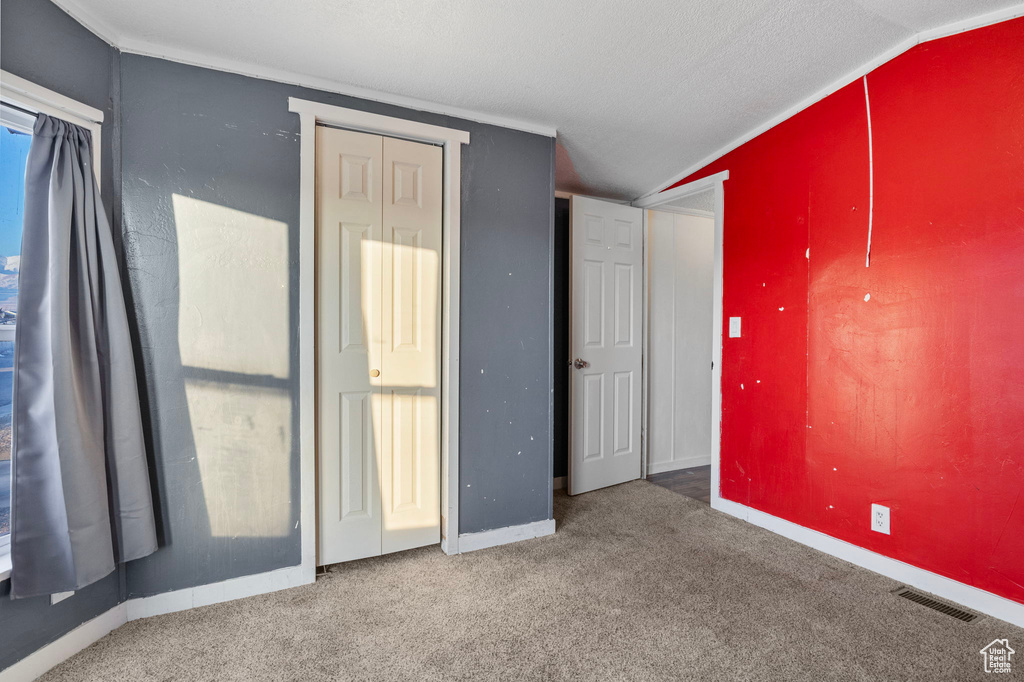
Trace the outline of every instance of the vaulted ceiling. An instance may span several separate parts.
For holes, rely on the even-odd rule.
[[[668,180],[918,33],[1015,4],[1018,0],[651,0],[636,3],[619,0],[225,0],[58,0],[59,5],[124,49],[246,72],[276,74],[284,80],[361,88],[516,121],[525,128],[557,128],[559,188],[618,198],[633,198],[664,186]]]

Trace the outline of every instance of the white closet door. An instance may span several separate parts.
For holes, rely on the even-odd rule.
[[[649,388],[648,473],[656,473],[710,464],[712,440],[711,424],[713,307],[714,218],[659,211],[648,211],[649,331]]]
[[[573,495],[639,478],[641,469],[640,427],[641,421],[642,313],[642,281],[643,257],[641,208],[574,196],[571,208],[572,263],[571,284],[571,344],[573,360],[579,360],[572,372],[571,452],[569,474],[569,493]]]
[[[383,148],[382,137],[317,126],[317,228],[318,296],[317,329],[318,393],[319,565],[375,556],[381,553],[380,443],[382,439],[381,376],[381,340],[382,195]]]
[[[441,302],[442,148],[390,138],[383,138],[384,162],[382,337],[383,430],[381,476],[383,518],[382,551],[388,553],[440,542],[440,437]]]

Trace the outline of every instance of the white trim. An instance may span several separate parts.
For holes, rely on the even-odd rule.
[[[9,533],[4,537],[7,541],[4,545],[2,552],[0,552],[0,581],[6,580],[11,576],[12,565],[9,547]]]
[[[0,101],[0,122],[5,127],[29,135],[33,133],[36,120],[36,115],[25,112],[6,103]]]
[[[55,4],[97,36],[122,51],[255,78],[310,88],[447,116],[556,138],[557,131],[554,126],[471,110],[406,96],[389,93],[343,83],[327,78],[316,77],[285,70],[212,55],[183,48],[135,38],[121,34],[91,9],[86,7],[78,0],[55,0]]]
[[[99,17],[96,12],[89,8],[84,7],[78,0],[54,0],[54,4],[95,35],[113,47],[120,47],[122,37],[106,20]]]
[[[588,199],[592,199],[609,203],[623,205],[630,205],[630,199],[623,199],[611,198],[593,195],[584,194],[576,192],[560,190],[555,190],[555,198],[570,199],[570,200],[574,197],[579,197]]]
[[[487,114],[427,101],[344,84],[335,81],[213,56],[124,36],[93,11],[82,6],[79,0],[54,0],[55,4],[100,38],[123,51],[247,76],[317,89],[424,111],[454,116],[468,120],[553,137],[557,136],[556,126]],[[771,128],[861,77],[877,67],[919,44],[1024,16],[1024,3],[1012,6],[916,33],[873,59],[866,62],[804,100],[729,143],[639,198],[646,198],[676,183]]]
[[[665,462],[655,463],[648,464],[648,474],[656,474],[710,465],[712,462],[712,456],[709,454],[705,455],[692,456]]]
[[[467,109],[347,84],[325,78],[305,75],[281,69],[224,58],[132,38],[122,40],[122,51],[245,76],[350,96],[361,99],[389,104],[419,111],[429,112],[555,138],[558,132],[554,126],[474,111]]]
[[[738,503],[713,496],[712,503],[713,508],[825,553],[861,567],[1015,625],[1024,627],[1024,605],[977,588],[868,550],[861,547]]]
[[[125,604],[120,604],[82,624],[56,640],[42,647],[0,672],[0,682],[29,682],[43,675],[51,669],[89,646],[127,622]]]
[[[459,536],[460,551],[464,553],[554,534],[556,523],[554,519],[549,519],[520,525],[479,532],[463,534]]]
[[[722,424],[722,372],[724,305],[724,180],[728,178],[727,174],[715,184],[713,293],[712,348],[712,402],[711,503],[720,498],[720,467]]]
[[[316,580],[300,565],[164,593],[149,597],[129,599],[85,623],[0,672],[0,682],[11,682],[33,680],[127,622],[140,619],[277,591],[310,583]]]
[[[17,104],[23,102],[34,110],[49,113],[53,110],[58,110],[61,114],[51,114],[69,120],[69,115],[78,119],[70,122],[100,123],[104,122],[104,113],[100,110],[43,87],[6,71],[0,69],[0,84],[6,96],[10,92]]]
[[[462,130],[442,127],[358,110],[339,107],[318,102],[289,97],[289,112],[314,115],[316,121],[344,127],[348,129],[379,135],[395,136],[414,141],[435,144],[459,143],[468,145],[471,134]]]
[[[713,509],[724,512],[831,555],[994,617],[1024,627],[1024,605],[871,551],[721,497],[720,482],[721,450],[721,417],[722,411],[721,374],[724,311],[723,306],[724,182],[728,177],[728,170],[714,176],[681,186],[643,202],[647,208],[707,189],[705,181],[715,177],[715,202],[713,344],[712,416],[711,491],[710,502]]]
[[[102,123],[105,114],[100,110],[82,103],[3,70],[0,70],[0,101],[6,102],[35,113],[41,113],[59,118],[89,130],[92,138],[93,166],[97,184],[99,187],[101,175]]]
[[[725,170],[668,190],[653,193],[637,199],[631,202],[633,206],[644,209],[651,209],[656,207],[660,210],[665,210],[661,205],[715,188],[718,183],[729,179],[729,171]]]
[[[700,209],[685,207],[666,205],[662,205],[653,210],[664,212],[695,217],[708,218],[714,218],[714,212]]]
[[[316,429],[315,324],[315,202],[316,154],[315,115],[300,113],[300,211],[299,244],[300,265],[299,272],[299,366],[300,490],[301,565],[315,576],[317,562],[316,523]]]
[[[1009,20],[1017,17],[1024,16],[1024,2],[997,10],[923,31],[917,34],[919,43],[923,43]]]
[[[72,591],[67,591],[54,593],[50,595],[50,605],[52,606],[74,595],[76,591],[70,590]]]
[[[641,361],[641,446],[640,450],[641,460],[640,479],[647,479],[649,472],[649,407],[650,387],[649,383],[650,333],[650,279],[648,266],[649,250],[649,234],[648,211],[642,210],[642,300],[641,323],[642,348]]]
[[[308,573],[303,565],[299,565],[248,576],[230,579],[210,584],[181,589],[152,596],[127,600],[124,604],[129,621],[273,592],[315,582],[315,576]]]
[[[906,39],[874,58],[862,64],[817,92],[744,134],[662,183],[658,184],[656,188],[638,197],[637,201],[647,199],[704,168],[718,159],[821,100],[852,83],[882,65],[919,44],[1024,16],[1024,3],[917,33]]]
[[[315,367],[314,362],[315,325],[315,180],[316,172],[315,127],[318,122],[361,131],[442,145],[444,158],[442,233],[442,385],[441,408],[442,524],[443,549],[448,555],[460,552],[458,471],[459,453],[459,351],[461,208],[461,145],[469,143],[470,137],[467,131],[447,128],[289,97],[289,111],[300,115],[300,333],[300,420],[303,436],[300,446],[302,481],[301,517],[303,557],[301,566],[315,573],[316,551]]]
[[[429,112],[555,138],[558,132],[554,126],[474,111],[462,108],[347,84],[325,78],[310,76],[276,68],[253,64],[126,37],[121,44],[122,51],[241,75],[266,80],[351,96],[361,99],[389,104],[419,111]]]

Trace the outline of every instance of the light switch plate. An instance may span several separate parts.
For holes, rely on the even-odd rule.
[[[729,338],[741,338],[741,317],[729,317]]]

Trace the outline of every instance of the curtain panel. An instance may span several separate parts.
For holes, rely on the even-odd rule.
[[[92,165],[91,136],[87,130],[56,118],[38,115],[27,162],[24,222],[15,349],[11,542],[12,565],[11,596],[17,598],[77,590],[112,572],[117,564],[153,553],[157,546],[151,490],[132,347],[111,228],[105,214]]]

